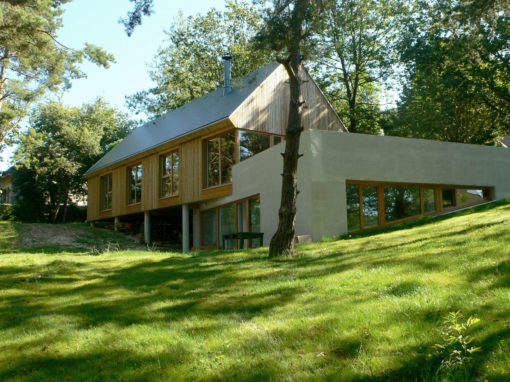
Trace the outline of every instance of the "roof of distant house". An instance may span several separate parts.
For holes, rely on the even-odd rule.
[[[13,174],[15,170],[15,166],[12,166],[6,170],[2,172],[0,172],[0,178],[5,177],[9,175],[11,175]]]
[[[223,87],[215,90],[208,94],[139,127],[134,130],[121,142],[114,147],[89,169],[85,175],[106,167],[165,143],[179,137],[227,118],[239,107],[280,64],[272,63],[252,73],[233,82],[232,90],[224,95]]]
[[[510,136],[507,136],[502,139],[502,143],[506,148],[510,148]]]

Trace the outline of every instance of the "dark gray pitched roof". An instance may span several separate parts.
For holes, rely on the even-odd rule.
[[[278,67],[279,63],[272,63],[234,82],[232,91],[224,96],[222,87],[171,112],[132,131],[126,138],[107,153],[87,171],[85,175],[123,160],[177,138],[211,124],[229,117],[246,98]]]

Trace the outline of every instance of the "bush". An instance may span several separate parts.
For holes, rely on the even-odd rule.
[[[14,209],[15,208],[11,205],[0,205],[0,220],[9,221],[15,220]]]

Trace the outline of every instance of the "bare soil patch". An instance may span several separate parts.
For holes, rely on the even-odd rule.
[[[127,235],[100,229],[90,229],[65,225],[35,224],[23,224],[19,232],[16,247],[21,248],[26,248],[46,246],[58,246],[66,248],[80,248],[103,247],[110,244],[114,244],[121,249],[145,249],[139,244],[137,240]]]

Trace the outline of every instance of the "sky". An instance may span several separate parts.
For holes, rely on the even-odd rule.
[[[63,25],[58,34],[58,41],[71,48],[81,49],[86,41],[99,46],[115,56],[116,62],[108,70],[99,68],[90,63],[85,63],[80,67],[87,74],[87,78],[74,81],[71,89],[63,95],[64,104],[70,106],[80,106],[84,103],[93,101],[100,96],[114,106],[125,111],[125,96],[130,95],[140,90],[148,89],[153,85],[148,74],[148,66],[166,38],[164,31],[168,30],[180,11],[186,16],[205,12],[211,8],[224,9],[224,0],[188,0],[184,1],[164,0],[154,0],[154,12],[151,16],[143,18],[142,25],[137,27],[131,37],[127,37],[123,25],[119,23],[119,19],[126,16],[133,4],[128,0],[75,0],[65,6],[65,12],[63,16]],[[11,164],[12,149],[8,149],[0,154],[0,171],[7,169]]]

